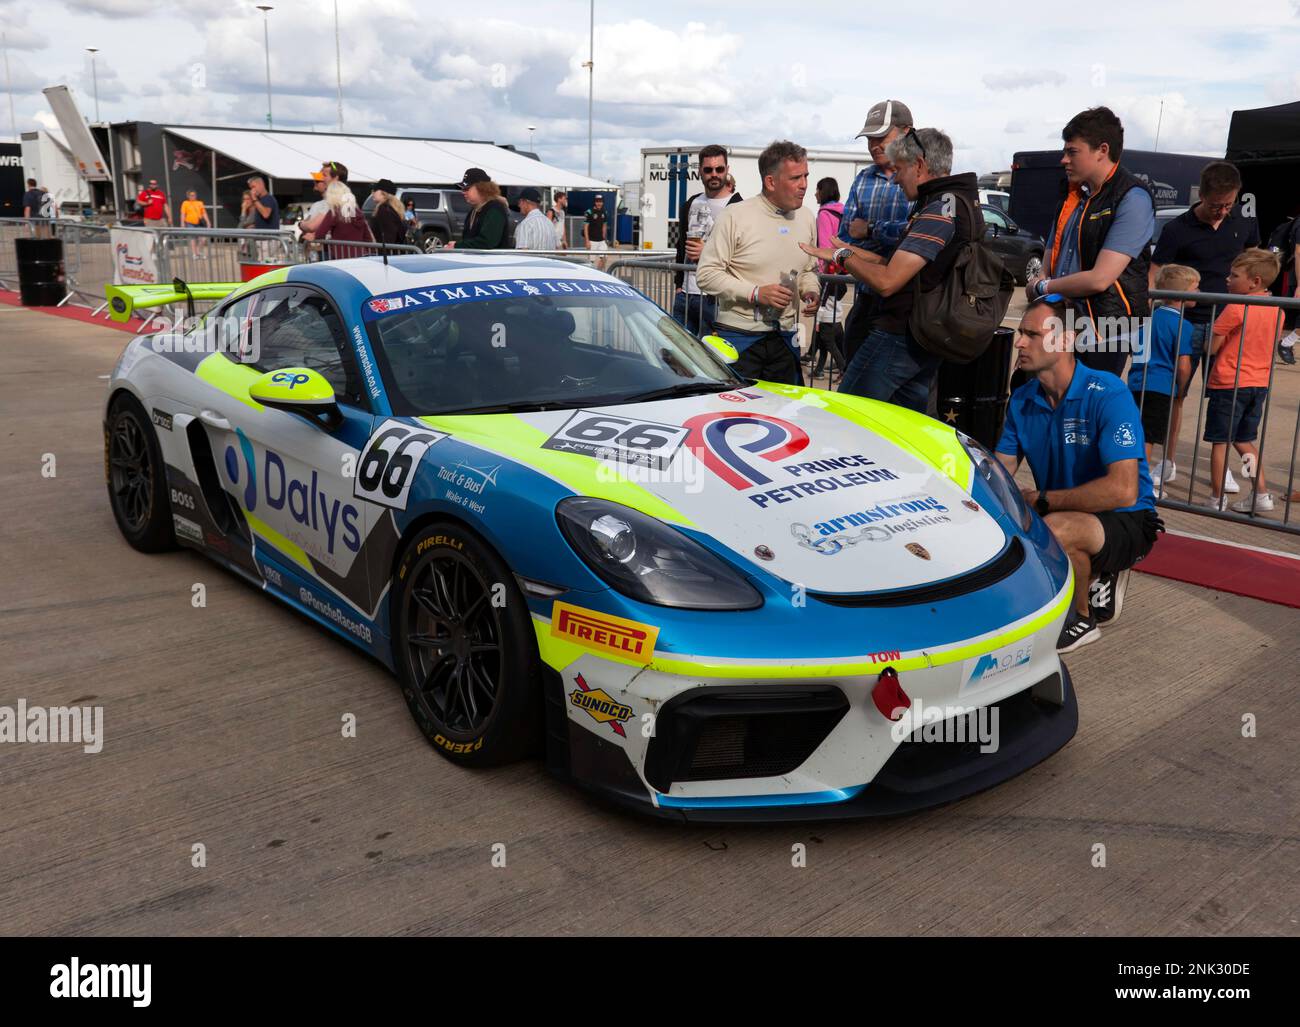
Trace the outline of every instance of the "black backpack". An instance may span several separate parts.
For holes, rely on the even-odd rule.
[[[971,237],[950,243],[958,249],[942,281],[933,289],[922,291],[920,287],[921,271],[913,279],[914,300],[909,321],[910,334],[923,349],[948,361],[960,364],[970,363],[984,353],[1005,316],[1015,285],[1002,260],[983,238],[983,219],[967,196],[952,194],[967,208]]]
[[[1300,237],[1297,233],[1297,217],[1285,220],[1275,227],[1268,239],[1267,248],[1271,249],[1278,254],[1281,261],[1279,280],[1294,270],[1295,248]]]

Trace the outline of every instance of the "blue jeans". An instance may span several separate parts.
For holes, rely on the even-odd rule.
[[[844,373],[839,391],[891,403],[925,413],[927,408],[930,388],[941,362],[940,358],[924,350],[907,334],[898,334],[873,328],[855,353]]]
[[[689,294],[679,290],[674,296],[671,313],[674,320],[694,334],[701,337],[712,332],[716,311],[716,297],[699,294]]]
[[[761,334],[738,331],[716,326],[713,333],[732,345],[740,356],[730,366],[739,374],[748,378],[783,384],[804,385],[804,381],[794,331],[782,331],[772,328]]]

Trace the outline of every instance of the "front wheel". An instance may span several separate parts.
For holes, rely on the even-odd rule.
[[[423,236],[422,243],[422,249],[427,253],[435,253],[444,248],[447,240],[442,236],[436,233],[429,233]]]
[[[143,552],[158,552],[176,548],[176,542],[167,491],[165,466],[153,427],[143,408],[134,398],[124,394],[118,397],[110,407],[105,436],[105,465],[111,509],[121,532],[131,546]]]
[[[1026,264],[1024,282],[1021,284],[1026,284],[1042,273],[1043,262],[1042,264],[1043,253],[1036,253],[1030,255]]]
[[[415,721],[431,744],[450,760],[468,766],[491,766],[510,762],[537,750],[541,740],[541,685],[540,664],[529,610],[507,566],[493,550],[458,524],[433,524],[412,538],[403,553],[391,588],[394,658],[402,690]]]

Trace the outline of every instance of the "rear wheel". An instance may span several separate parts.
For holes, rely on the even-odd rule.
[[[447,240],[442,234],[435,232],[428,232],[422,238],[422,249],[427,253],[435,253],[445,247]]]
[[[391,591],[395,662],[402,690],[414,719],[430,743],[451,761],[469,766],[490,766],[509,762],[534,752],[540,744],[541,706],[540,664],[528,608],[506,565],[494,551],[458,524],[444,523],[429,526],[412,539],[403,553]]]
[[[110,407],[106,435],[106,472],[111,507],[120,530],[130,545],[143,552],[157,552],[176,548],[176,543],[167,492],[165,466],[153,427],[140,404],[133,398],[125,394],[118,397]]]

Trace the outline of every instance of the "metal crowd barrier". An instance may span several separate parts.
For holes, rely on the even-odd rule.
[[[369,256],[419,254],[423,252],[420,247],[412,244],[389,244],[371,241],[349,241],[327,239],[323,240],[301,240],[300,247],[304,263]]]
[[[1213,338],[1212,327],[1227,303],[1244,305],[1242,329],[1237,346],[1237,368],[1232,389],[1229,424],[1235,420],[1241,386],[1240,376],[1246,329],[1252,316],[1274,318],[1276,310],[1300,312],[1300,298],[1150,290],[1153,301],[1189,301],[1210,306],[1210,329],[1204,341],[1206,356],[1193,379],[1185,385],[1184,396],[1190,396],[1192,387],[1199,382],[1194,433],[1190,441],[1191,457],[1185,491],[1180,484],[1176,490],[1163,480],[1157,488],[1157,502],[1159,506],[1300,535],[1300,518],[1292,519],[1293,506],[1300,504],[1296,483],[1297,444],[1300,440],[1300,387],[1289,397],[1277,394],[1277,337],[1270,351],[1267,391],[1255,445],[1257,456],[1250,474],[1243,469],[1240,494],[1225,493],[1224,488],[1236,448],[1229,442],[1223,470],[1215,482],[1208,467],[1204,475],[1206,485],[1217,485],[1219,496],[1231,502],[1250,500],[1251,513],[1212,509],[1200,501],[1211,499],[1211,488],[1198,488],[1197,467],[1202,460],[1209,462],[1212,445],[1203,439],[1209,396],[1210,359],[1207,354]],[[1172,437],[1177,403],[1177,372],[1166,425],[1166,442],[1153,445],[1152,469],[1162,468],[1166,460],[1176,464],[1180,439]],[[1281,489],[1265,463],[1266,453],[1273,454],[1290,436],[1289,452],[1284,458],[1287,468],[1286,484]],[[1274,504],[1272,512],[1258,510],[1258,493],[1254,487],[1261,470]],[[1267,447],[1268,428],[1279,424],[1282,440]],[[1186,321],[1186,309],[1179,315],[1179,336]],[[1137,397],[1140,408],[1146,404],[1146,388]],[[1182,436],[1187,418],[1184,409],[1178,435]]]
[[[160,281],[169,282],[175,278],[191,281],[241,281],[243,264],[290,264],[302,262],[295,233],[288,230],[164,228],[156,230],[157,240],[155,255]]]
[[[674,262],[672,256],[655,260],[638,255],[616,261],[606,270],[643,293],[692,333],[701,336],[712,332],[715,309],[711,297],[677,291],[676,274],[696,271],[696,264]],[[814,315],[811,329],[804,323],[808,319],[801,316],[799,323],[801,356],[805,359],[812,358],[806,377],[810,384],[820,383],[823,373],[813,374],[821,363],[825,379],[824,388],[833,390],[842,378],[846,364],[843,348],[843,321],[853,302],[855,279],[848,275],[819,274],[825,315],[831,319],[822,323]],[[843,297],[836,297],[830,287],[839,284],[847,285]]]

